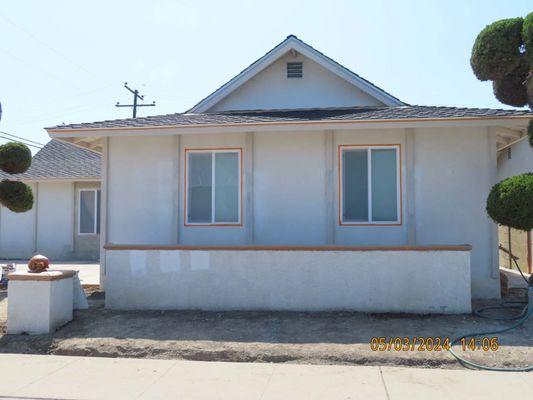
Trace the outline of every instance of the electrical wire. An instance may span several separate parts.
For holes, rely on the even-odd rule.
[[[18,139],[38,145],[43,146],[44,146],[44,144],[19,136],[0,130],[0,133],[10,136],[14,138]]]
[[[19,140],[15,140],[12,138],[5,136],[0,135],[0,138],[9,140],[9,141],[22,143],[22,144],[33,147],[40,149],[43,147],[41,146],[39,146],[28,143],[25,143]]]
[[[86,68],[82,65],[74,61],[58,50],[48,44],[39,38],[28,30],[17,24],[10,19],[4,15],[0,13],[0,18],[7,22],[16,28],[20,31],[24,33],[38,43],[45,47],[52,52],[61,57],[79,69],[92,76],[97,78],[96,74],[95,74]]]

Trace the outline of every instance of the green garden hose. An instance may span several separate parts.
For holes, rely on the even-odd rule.
[[[484,318],[499,320],[518,320],[512,326],[502,329],[490,331],[469,333],[458,337],[452,341],[448,351],[456,358],[461,365],[472,368],[491,371],[516,372],[529,372],[533,371],[533,365],[522,367],[492,367],[479,364],[465,359],[457,354],[453,349],[453,345],[458,343],[462,339],[502,333],[507,332],[518,327],[524,323],[527,319],[533,315],[533,301],[531,301],[533,290],[532,282],[527,280],[515,260],[513,259],[519,271],[523,278],[528,284],[529,308],[527,302],[509,302],[503,303],[499,306],[493,306],[485,307],[475,310],[474,314]],[[520,309],[521,311],[516,315],[508,317],[489,317],[482,312],[492,309]]]

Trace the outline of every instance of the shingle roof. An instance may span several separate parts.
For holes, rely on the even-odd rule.
[[[55,140],[51,140],[33,157],[31,166],[25,173],[12,175],[0,171],[0,179],[27,180],[68,179],[100,179],[100,155],[92,151],[80,148],[71,144]]]
[[[45,128],[49,130],[62,130],[120,128],[134,128],[168,126],[208,125],[271,123],[296,122],[307,121],[312,122],[323,121],[327,122],[344,121],[424,119],[497,118],[519,116],[533,116],[532,112],[528,110],[511,110],[480,108],[465,108],[434,106],[400,106],[396,107],[369,107],[335,108],[288,110],[263,110],[241,111],[228,111],[196,114],[178,113],[136,118],[121,119],[63,125]]]

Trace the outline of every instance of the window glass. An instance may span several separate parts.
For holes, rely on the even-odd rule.
[[[371,171],[372,193],[372,221],[397,221],[398,217],[397,202],[397,170],[396,149],[371,149]]]
[[[190,153],[188,159],[188,184],[189,188],[188,203],[188,221],[194,223],[208,223],[212,221],[212,153]]]
[[[95,225],[96,211],[95,213],[96,206],[95,191],[90,190],[80,190],[80,199],[79,228],[79,232],[82,234],[91,234],[95,233]]]
[[[239,204],[239,158],[237,153],[221,152],[215,154],[215,222],[238,222]]]
[[[368,221],[368,159],[367,149],[357,149],[353,150],[348,150],[343,152],[343,219],[346,221],[351,221],[355,222]]]

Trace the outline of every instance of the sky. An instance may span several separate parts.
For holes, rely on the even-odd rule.
[[[409,104],[507,108],[493,97],[491,83],[477,81],[469,65],[470,52],[477,34],[488,24],[499,19],[524,16],[533,10],[531,0],[449,0],[445,1],[321,0],[218,1],[122,0],[61,1],[20,0],[2,2],[0,10],[0,100],[2,107],[1,131],[42,143],[49,141],[44,127],[65,123],[85,122],[131,117],[131,109],[114,107],[116,102],[130,103],[132,95],[122,87],[125,81],[145,95],[145,102],[156,101],[156,107],[142,107],[137,115],[142,116],[185,111],[230,79],[289,35],[293,34],[368,80]]]

